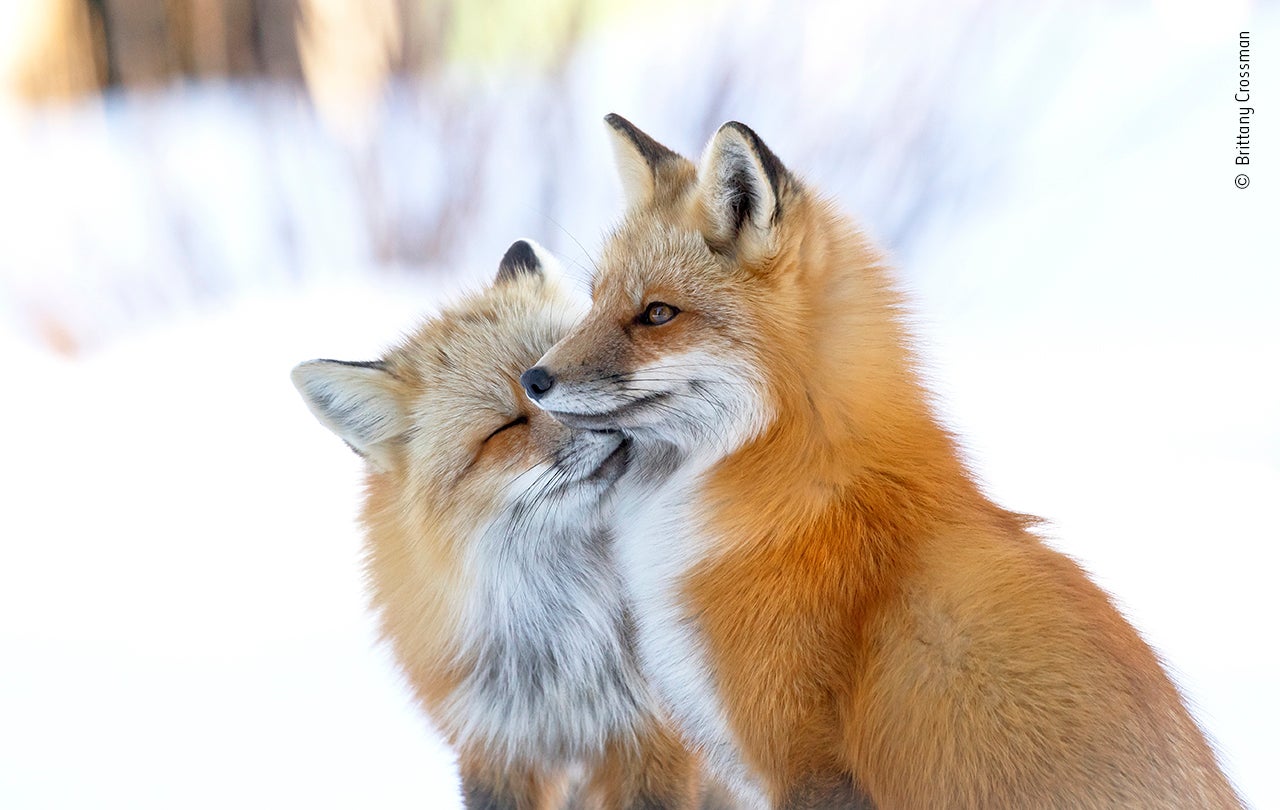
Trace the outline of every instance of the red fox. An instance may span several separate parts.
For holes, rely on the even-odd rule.
[[[549,256],[522,240],[508,250],[492,287],[443,312],[376,362],[311,361],[295,367],[291,378],[316,417],[368,461],[363,521],[367,530],[368,575],[383,633],[422,706],[459,753],[466,807],[488,810],[530,810],[563,806],[574,770],[587,769],[578,806],[613,808],[695,807],[698,800],[697,761],[662,721],[630,649],[630,620],[608,549],[610,538],[601,510],[625,464],[626,447],[617,433],[569,430],[529,405],[517,376],[562,336],[583,310],[557,279]]]
[[[616,554],[633,605],[641,666],[678,725],[745,806],[921,808],[1228,808],[1241,804],[1155,654],[1076,564],[1031,533],[1032,519],[1001,509],[984,496],[936,417],[915,367],[902,304],[879,255],[850,221],[793,175],[751,129],[737,122],[720,127],[697,167],[616,116],[607,117],[630,208],[602,250],[589,315],[521,377],[529,396],[567,426],[622,431],[631,439],[630,468],[619,484]]]

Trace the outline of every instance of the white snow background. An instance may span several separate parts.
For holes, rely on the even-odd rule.
[[[262,86],[199,86],[39,113],[10,106],[0,116],[0,601],[0,808],[458,807],[453,759],[414,707],[375,635],[360,584],[359,460],[312,420],[287,379],[292,364],[311,357],[371,358],[459,289],[484,283],[514,237],[538,237],[585,279],[591,252],[621,209],[601,117],[617,110],[660,139],[692,156],[723,119],[752,124],[788,165],[838,200],[890,248],[915,305],[922,348],[944,417],[956,428],[989,491],[1002,505],[1047,517],[1052,544],[1084,563],[1163,656],[1249,804],[1280,808],[1280,660],[1276,640],[1280,480],[1279,172],[1280,32],[1275,4],[1062,5],[1031,15],[1013,4],[902,5],[776,4],[629,17],[592,36],[558,80],[449,78],[430,89],[392,88],[371,136],[355,144],[335,136],[288,91]],[[1257,141],[1249,190],[1234,188],[1236,31],[1252,30],[1257,56]],[[473,184],[460,219],[440,222],[459,185]],[[415,248],[394,240],[434,229],[449,244]],[[80,348],[71,358],[47,349],[50,329]],[[381,241],[367,211],[373,203],[395,233]]]

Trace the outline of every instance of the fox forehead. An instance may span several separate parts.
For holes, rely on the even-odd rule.
[[[465,300],[427,322],[387,356],[388,366],[412,387],[421,402],[441,402],[456,411],[462,404],[500,406],[510,410],[522,404],[518,383],[519,375],[566,333],[581,311],[554,290],[545,288],[543,281],[532,279],[526,282],[512,282]]]
[[[530,410],[519,383],[519,375],[566,333],[582,311],[583,302],[566,296],[558,284],[532,277],[511,279],[480,294],[468,296],[423,323],[386,356],[386,368],[403,383],[401,405],[411,426],[402,448],[417,493],[439,507],[438,497],[458,497],[457,486],[465,473],[470,476],[466,490],[479,498],[469,505],[471,515],[495,508],[493,499],[508,480],[511,469],[525,469],[535,461],[547,461],[559,426],[549,427]],[[489,434],[522,415],[530,424],[517,440],[511,433],[489,449],[491,463],[475,466]]]
[[[593,302],[637,307],[647,303],[646,299],[654,293],[689,291],[695,290],[705,282],[715,280],[728,271],[721,260],[713,254],[700,234],[691,229],[680,228],[651,217],[632,217],[616,230],[605,246],[592,287]]]
[[[677,334],[691,342],[710,339],[709,329],[726,338],[748,342],[757,341],[765,302],[773,295],[771,280],[752,276],[728,258],[713,252],[699,232],[642,220],[639,224],[627,223],[612,237],[604,249],[593,287],[592,308],[584,326],[570,340],[575,343],[599,337],[598,330],[610,324],[634,330],[630,325],[650,304],[659,302],[674,306],[685,314],[668,326],[654,331],[641,327],[632,336],[656,351],[669,352],[678,347]]]

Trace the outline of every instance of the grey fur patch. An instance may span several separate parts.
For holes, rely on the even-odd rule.
[[[639,445],[642,449],[632,446],[633,462],[629,469],[629,475],[634,475],[633,482],[644,487],[657,487],[666,481],[680,468],[687,458],[687,454],[675,445],[661,441]]]
[[[598,474],[622,445],[620,436],[578,431],[558,450],[554,464],[524,480],[513,482],[508,505],[494,521],[479,529],[467,552],[472,582],[464,614],[462,659],[467,673],[446,704],[444,722],[468,746],[478,746],[496,766],[537,763],[542,766],[580,762],[598,757],[610,740],[633,740],[637,729],[655,721],[656,707],[640,672],[633,646],[634,626],[625,608],[623,584],[612,557],[613,541],[600,508],[611,483]]]
[[[488,546],[480,591],[484,593],[483,621],[476,623],[469,652],[473,666],[459,693],[466,694],[467,723],[489,748],[513,760],[531,757],[568,761],[596,753],[610,736],[630,734],[647,710],[647,698],[642,692],[641,677],[627,638],[633,632],[622,604],[622,585],[607,553],[610,542],[599,527],[540,531],[524,522],[519,530],[503,521],[479,541]]]
[[[463,784],[463,793],[464,807],[468,810],[519,810],[519,803],[516,798],[509,793],[494,786],[464,779]]]

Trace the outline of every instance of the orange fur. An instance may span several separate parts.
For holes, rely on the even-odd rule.
[[[612,808],[636,807],[637,797],[643,797],[661,807],[698,807],[700,782],[697,772],[697,762],[670,729],[658,727],[646,730],[640,746],[615,742],[608,747],[604,759],[591,776],[584,790],[584,798],[593,806]]]
[[[697,523],[682,528],[711,544],[678,581],[682,616],[706,644],[713,681],[746,764],[775,806],[796,806],[813,784],[856,784],[879,808],[1006,807],[1240,807],[1237,798],[1155,654],[1079,567],[1028,530],[1035,521],[999,508],[984,495],[934,414],[915,368],[899,297],[877,253],[844,217],[779,166],[772,219],[767,171],[772,154],[726,124],[699,172],[680,157],[661,155],[640,134],[621,141],[620,158],[633,178],[649,159],[653,185],[631,181],[632,207],[605,247],[588,318],[539,362],[569,395],[692,350],[753,368],[768,422],[709,468],[697,487]],[[637,326],[636,317],[654,300],[679,307],[680,315],[662,326]],[[754,165],[757,185],[738,195],[719,193],[717,177],[735,182]],[[635,431],[637,443],[663,430],[662,415]]]

